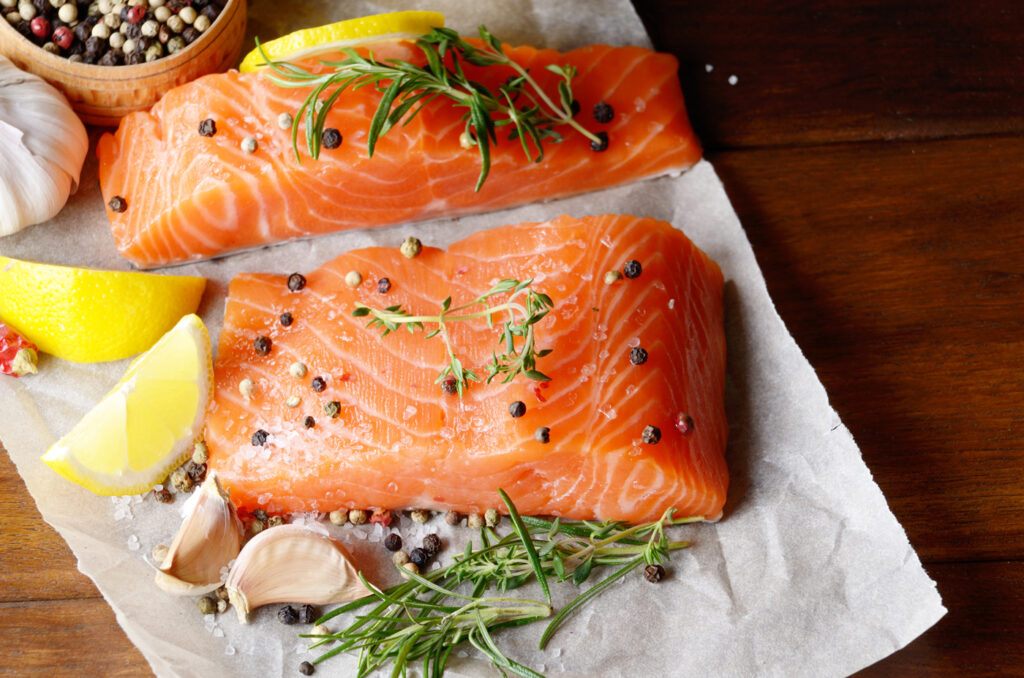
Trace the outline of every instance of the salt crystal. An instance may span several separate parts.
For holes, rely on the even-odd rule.
[[[407,420],[414,416],[417,412],[417,408],[411,405],[410,405],[405,408],[403,415],[403,419]]]
[[[613,420],[617,417],[617,413],[614,407],[613,408],[610,404],[606,404],[598,409],[598,412],[603,415],[609,420]]]
[[[675,299],[673,298],[671,299],[670,299],[668,303],[668,307],[670,310],[675,308]]]
[[[224,631],[218,626],[213,629],[212,635],[215,637],[220,638],[225,636]]]
[[[737,84],[738,82],[738,77],[735,75],[730,75],[728,79],[728,83],[733,86]]]
[[[705,67],[706,72],[710,73],[711,72],[713,71],[714,67],[714,66],[710,64],[706,64]]]
[[[236,651],[234,647],[230,645],[225,646],[225,655],[229,656],[234,655]]]
[[[264,493],[259,495],[257,499],[258,504],[265,505],[272,499],[273,495],[270,493]]]
[[[638,387],[630,383],[625,389],[625,393],[627,397],[632,396],[638,389]]]
[[[128,539],[128,546],[129,550],[134,551],[139,550],[140,546],[138,539],[134,534]]]
[[[627,346],[631,348],[634,347],[640,346],[641,342],[640,338],[638,337],[633,337],[628,343],[627,341]]]

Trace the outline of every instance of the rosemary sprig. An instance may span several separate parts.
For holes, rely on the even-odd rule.
[[[486,383],[490,382],[501,374],[503,383],[511,382],[519,373],[535,381],[548,381],[549,377],[536,369],[536,359],[548,355],[551,349],[536,350],[535,324],[554,307],[550,297],[531,288],[532,280],[504,279],[470,302],[454,307],[450,296],[441,302],[441,311],[436,315],[415,315],[398,305],[377,309],[360,304],[353,310],[352,315],[358,317],[372,316],[366,327],[383,328],[381,336],[386,336],[404,325],[410,332],[425,331],[425,324],[437,325],[425,337],[441,336],[448,358],[447,364],[441,371],[435,383],[440,383],[449,377],[453,377],[460,398],[470,381],[481,381],[481,377],[474,370],[464,367],[453,347],[448,329],[448,323],[485,318],[489,328],[493,326],[494,315],[506,317],[500,332],[499,343],[503,349],[500,355],[492,351],[492,361],[486,365]],[[491,305],[490,298],[508,293],[504,302]],[[471,311],[477,305],[485,308]],[[517,338],[522,340],[517,348],[516,343]]]
[[[307,150],[313,158],[318,158],[327,114],[343,91],[371,85],[383,94],[369,127],[367,149],[371,158],[379,138],[398,124],[407,125],[425,106],[438,97],[445,97],[456,107],[466,109],[462,117],[465,126],[463,139],[477,147],[482,165],[475,190],[480,190],[489,173],[492,144],[496,144],[498,128],[509,127],[509,141],[518,140],[528,160],[539,163],[544,157],[544,143],[561,141],[563,136],[555,129],[566,124],[596,144],[600,139],[573,119],[572,82],[577,72],[573,66],[548,65],[545,69],[559,76],[557,101],[547,94],[528,71],[505,54],[503,44],[484,27],[479,26],[481,45],[473,45],[450,28],[435,28],[415,41],[427,61],[422,67],[396,58],[379,61],[371,53],[365,57],[350,49],[342,50],[349,57],[340,61],[321,61],[327,72],[315,73],[291,63],[271,61],[257,39],[257,46],[270,70],[266,76],[282,87],[313,88],[293,118],[292,141],[296,159],[301,162],[298,147],[299,123],[304,120]],[[515,73],[495,90],[467,77],[462,63],[483,67],[500,66],[511,68]]]
[[[690,543],[669,541],[664,531],[667,526],[693,522],[698,518],[672,519],[673,510],[666,511],[660,520],[631,527],[619,522],[592,523],[520,517],[512,501],[502,490],[498,491],[511,517],[513,532],[501,538],[490,528],[481,529],[481,545],[474,549],[472,543],[447,566],[420,575],[402,570],[408,581],[383,591],[364,581],[373,594],[333,610],[317,621],[323,623],[347,613],[374,606],[356,617],[343,631],[325,636],[303,636],[317,640],[313,648],[335,642],[339,643],[313,661],[319,663],[342,652],[359,652],[359,678],[391,662],[393,676],[404,675],[411,664],[422,660],[424,676],[442,676],[451,651],[466,640],[487,656],[499,671],[532,678],[543,678],[539,673],[507,657],[495,643],[490,633],[496,629],[549,619],[541,641],[541,650],[567,617],[637,567],[667,559],[672,551],[688,547]],[[554,614],[548,592],[548,578],[580,585],[600,566],[615,566],[616,570]],[[502,594],[535,579],[541,584],[546,601],[510,597]],[[503,595],[484,595],[492,589]]]

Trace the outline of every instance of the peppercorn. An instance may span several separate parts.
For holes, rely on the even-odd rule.
[[[200,13],[203,16],[207,17],[211,23],[218,17],[220,10],[212,3],[202,9]]]
[[[165,545],[161,545],[157,544],[153,549],[151,554],[153,561],[159,564],[162,564],[166,557],[169,551],[169,547]]]
[[[186,472],[195,485],[201,484],[205,478],[207,471],[207,464],[197,464],[190,460],[185,464]]]
[[[72,30],[66,26],[60,26],[54,30],[52,38],[55,44],[62,49],[68,49],[74,41],[74,36]]]
[[[267,523],[268,528],[279,526],[284,524],[284,518],[278,514],[274,516],[270,517]]]
[[[197,606],[201,614],[215,614],[217,609],[215,600],[208,596],[202,596],[197,602]]]
[[[336,510],[330,512],[329,517],[330,522],[335,525],[339,526],[345,524],[347,521],[347,511],[343,510]]]
[[[258,146],[257,140],[252,136],[246,136],[242,141],[240,145],[241,149],[246,153],[251,154],[257,150]],[[168,44],[170,45],[170,41]]]
[[[127,207],[127,202],[122,196],[113,196],[108,203],[110,210],[116,213],[122,213],[126,211]]]
[[[320,615],[319,610],[311,604],[304,604],[299,609],[299,622],[303,624],[313,624]]]
[[[41,38],[49,37],[51,33],[51,25],[48,19],[43,16],[37,16],[30,21],[30,28],[33,34]]]
[[[119,33],[115,33],[111,35],[108,41],[110,47],[116,50],[121,50],[126,40],[123,34]],[[123,50],[121,53],[123,59]]]
[[[326,386],[326,381],[322,377],[318,376],[311,379],[311,389],[316,392],[321,392],[325,390]]]
[[[604,101],[602,101],[594,105],[593,116],[598,123],[605,124],[611,122],[614,117],[614,111],[613,107]]]
[[[408,554],[400,550],[393,553],[392,558],[392,562],[397,566],[401,567],[409,562],[409,558]]]
[[[204,441],[198,441],[193,447],[193,453],[191,459],[195,464],[205,464],[208,460],[208,448]]]
[[[414,574],[419,574],[420,571],[418,566],[413,562],[405,562],[401,567],[405,570]]]
[[[661,438],[661,432],[659,428],[653,425],[649,425],[644,428],[641,436],[644,443],[651,444],[657,444]]]
[[[216,122],[211,118],[206,118],[200,122],[198,129],[199,134],[204,137],[212,137],[217,133]]]
[[[384,548],[391,552],[399,551],[402,546],[402,537],[397,533],[392,532],[384,539]]]
[[[133,24],[137,24],[145,19],[146,12],[145,8],[139,5],[131,7],[127,7],[124,12],[124,18],[129,22]]]
[[[145,57],[140,51],[134,51],[127,54],[126,59],[126,63],[129,65],[134,65],[142,63],[145,61]]]
[[[190,491],[193,487],[193,483],[184,468],[178,468],[173,471],[169,478],[171,484],[176,491],[183,493]]]
[[[336,401],[330,401],[324,405],[324,412],[328,417],[335,418],[339,415],[340,411],[340,402]]]
[[[417,238],[409,235],[403,242],[400,248],[402,255],[410,259],[418,256],[422,250],[422,242]]]
[[[354,525],[362,525],[366,523],[368,519],[366,511],[359,509],[351,509],[348,514],[348,521]]]
[[[119,64],[122,59],[121,54],[116,50],[110,49],[98,60],[98,65],[105,66],[114,66]]]
[[[511,417],[516,418],[520,418],[525,414],[527,409],[525,404],[521,401],[513,401],[509,406],[509,413]]]
[[[229,601],[229,594],[225,586],[220,586],[222,587],[217,588],[213,593],[214,598],[219,601]]]
[[[191,44],[200,37],[201,37],[201,33],[193,26],[186,26],[182,32],[181,37],[185,42],[187,44]]]
[[[485,524],[489,527],[495,527],[499,524],[501,517],[496,508],[490,508],[485,511],[484,516]]]
[[[69,24],[77,20],[78,16],[78,9],[76,5],[70,2],[63,5],[58,8],[58,18],[65,23]]]
[[[327,128],[323,131],[322,138],[322,144],[324,148],[331,149],[338,148],[342,142],[342,136],[336,128]]]
[[[263,509],[256,509],[252,514],[255,519],[264,522],[268,520],[268,516],[267,512]]]
[[[454,376],[449,375],[441,381],[441,390],[447,395],[454,395],[458,393],[457,381]]]
[[[238,388],[240,393],[247,398],[251,398],[255,391],[256,390],[255,383],[251,378],[246,377],[239,382]]]
[[[611,270],[606,272],[603,280],[606,285],[611,285],[622,279],[622,275],[619,271],[615,270]]]
[[[379,278],[377,286],[377,293],[384,294],[390,291],[391,287],[391,281],[387,278]]]
[[[228,601],[224,600],[217,600],[216,603],[218,613],[222,613],[227,611],[229,605]]]
[[[279,317],[280,324],[285,327],[290,326],[293,322],[293,315],[289,312],[283,312]]]
[[[291,376],[296,378],[300,378],[304,377],[307,373],[307,369],[304,363],[296,361],[291,364],[289,368],[289,372]]]
[[[415,509],[410,512],[410,518],[416,523],[422,524],[427,522],[430,517],[430,512],[426,510],[420,509]]]
[[[359,286],[362,282],[362,278],[361,274],[357,271],[349,271],[345,277],[345,283],[351,288],[355,288]]]
[[[88,19],[87,20],[79,22],[72,30],[76,38],[83,43],[90,37],[92,25]]]
[[[151,43],[147,43],[144,53],[146,62],[151,62],[161,58],[164,54],[164,47],[158,42],[153,42]],[[168,47],[171,45],[169,40]]]
[[[473,513],[468,515],[467,520],[467,527],[474,529],[479,529],[485,526],[485,522],[484,517],[477,513]]]
[[[655,583],[660,582],[663,578],[665,574],[664,568],[659,564],[650,564],[645,567],[644,572],[644,577],[648,582]]]
[[[250,525],[250,531],[253,536],[257,535],[265,529],[265,523],[261,521],[255,520]]]
[[[307,661],[304,661],[300,663],[298,670],[301,674],[307,676],[313,675],[315,671],[314,665]]]
[[[456,526],[460,524],[462,517],[459,513],[453,510],[448,510],[445,515],[445,521],[448,525],[452,526]]]
[[[432,533],[423,538],[422,549],[427,553],[428,557],[432,557],[438,554],[442,548],[442,542],[440,538],[437,534]]]
[[[279,609],[277,613],[277,618],[280,623],[287,625],[294,625],[298,620],[298,613],[291,605],[286,605]]]
[[[602,131],[597,133],[598,141],[591,141],[590,148],[596,152],[603,152],[608,148],[609,142],[609,138],[607,132]]]
[[[212,23],[211,19],[204,14],[201,14],[195,18],[192,28],[201,34],[206,31]]]
[[[330,629],[324,625],[316,624],[310,629],[310,634],[318,636],[325,636],[332,635]]]
[[[158,502],[163,503],[172,503],[174,500],[172,493],[165,488],[158,489],[160,490],[154,489],[153,491],[154,497]]]
[[[159,28],[157,35],[157,40],[162,44],[166,44],[170,40],[173,35],[172,31],[163,23]]]
[[[640,276],[642,272],[642,266],[640,262],[636,260],[630,260],[625,263],[623,272],[626,278],[634,279]]]
[[[549,427],[540,427],[535,431],[534,435],[534,439],[543,444],[546,444],[550,442],[550,431]]]
[[[258,429],[251,437],[251,444],[254,446],[261,446],[265,445],[267,441],[269,436],[268,432],[262,429]]]
[[[287,277],[287,286],[290,291],[295,292],[302,290],[306,286],[307,282],[306,278],[301,273],[293,273]]]
[[[430,560],[430,555],[422,548],[414,548],[409,554],[410,562],[414,564],[419,568],[423,568]]]
[[[59,55],[61,49],[54,42],[50,41],[46,42],[42,45],[42,48],[45,52],[56,55]]]
[[[280,128],[286,130],[291,128],[293,124],[293,118],[290,114],[286,112],[282,112],[277,119],[277,123]]]
[[[634,365],[643,365],[648,359],[648,352],[643,348],[638,346],[631,348],[629,355],[630,362]]]
[[[689,435],[694,430],[694,421],[689,414],[680,412],[676,415],[675,426],[678,431],[684,435]]]
[[[579,114],[580,110],[581,110],[581,106],[578,100],[573,99],[570,106],[570,110],[572,117],[574,117]]]
[[[258,355],[266,355],[270,352],[272,345],[270,338],[260,334],[254,341],[254,348]]]
[[[315,419],[311,416],[306,416],[303,420],[303,426],[308,429],[315,427]]]

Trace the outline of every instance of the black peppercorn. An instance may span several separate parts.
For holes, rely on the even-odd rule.
[[[294,292],[302,290],[305,287],[307,282],[305,277],[299,273],[292,273],[287,280],[287,286],[290,291]]]
[[[188,26],[182,31],[181,36],[185,39],[186,44],[190,44],[200,37],[201,33],[193,26]]]
[[[307,661],[300,662],[299,669],[298,669],[301,674],[307,676],[313,675],[315,671],[314,665]]]
[[[134,65],[139,64],[145,62],[145,55],[140,52],[136,51],[129,53],[126,57],[126,63],[129,65]]]
[[[88,20],[77,23],[73,30],[74,35],[80,42],[85,43],[91,35],[91,30],[95,23]]]
[[[214,4],[208,4],[202,8],[200,14],[207,16],[208,19],[210,19],[211,23],[219,16],[219,10]]]
[[[298,617],[299,623],[306,624],[314,624],[320,615],[319,611],[316,607],[310,604],[304,604],[299,608]]]
[[[216,122],[211,118],[206,118],[200,122],[198,129],[199,134],[204,137],[212,137],[217,133]]]
[[[603,152],[608,148],[609,142],[609,138],[607,132],[602,131],[595,134],[600,141],[591,141],[591,149],[596,152]]]
[[[522,417],[526,412],[527,409],[525,404],[521,401],[513,401],[509,406],[509,413],[511,417],[516,418]]]
[[[546,444],[550,442],[550,431],[549,427],[540,427],[535,431],[534,436],[535,440],[541,443]]]
[[[321,392],[325,390],[326,386],[326,381],[322,377],[318,376],[311,379],[311,387],[313,391],[317,392]]]
[[[570,109],[572,117],[574,117],[579,114],[580,110],[581,110],[581,106],[578,100],[573,99],[571,103]]]
[[[648,359],[648,352],[640,346],[631,348],[629,355],[630,362],[635,365],[643,365]]]
[[[120,51],[111,49],[104,53],[102,57],[98,60],[98,65],[105,66],[115,66],[121,64],[123,55]]]
[[[125,37],[128,39],[133,39],[137,41],[142,38],[141,25],[133,23],[128,23],[125,32]],[[141,43],[137,43],[139,46],[139,51],[144,51],[144,47],[141,46]],[[148,40],[147,45],[148,47]]]
[[[293,607],[286,605],[278,610],[277,615],[278,621],[286,625],[294,625],[298,620],[298,612]]]
[[[612,106],[603,101],[602,101],[594,106],[593,112],[593,116],[596,121],[603,124],[611,122],[614,117],[614,110]]]
[[[270,352],[272,345],[270,338],[260,334],[254,341],[254,350],[260,355],[266,355]]]
[[[108,203],[110,210],[116,213],[122,213],[126,211],[127,207],[127,202],[122,196],[113,196]]]
[[[660,582],[663,578],[665,574],[664,568],[659,564],[650,564],[645,567],[644,572],[644,577],[648,582],[655,583]]]
[[[659,428],[652,425],[648,425],[643,429],[642,436],[643,442],[649,444],[657,444],[661,438],[661,432]]]
[[[254,519],[262,522],[266,522],[269,518],[267,512],[263,509],[256,509],[252,514]]]
[[[625,265],[623,272],[626,278],[634,279],[640,276],[642,272],[642,266],[638,260],[628,260]]]
[[[422,548],[414,548],[409,554],[409,560],[420,568],[422,568],[429,562],[430,558],[429,554]]]
[[[165,488],[153,491],[156,500],[162,503],[172,503],[174,499],[172,494]]]
[[[396,533],[391,533],[384,539],[384,545],[385,549],[391,552],[395,552],[400,550],[402,546],[402,539],[400,535]]]
[[[51,9],[49,2],[49,0],[32,0],[32,4],[36,11],[38,15],[46,15]]]
[[[447,395],[455,395],[458,391],[456,378],[450,375],[441,381],[441,387],[443,392]]]
[[[283,312],[279,317],[280,324],[285,327],[290,326],[293,322],[293,315],[289,312]]]
[[[311,416],[306,416],[303,420],[303,426],[308,429],[315,427],[315,419]]]
[[[97,57],[102,53],[104,48],[107,44],[105,41],[95,36],[90,36],[85,41],[86,54],[93,55]]]
[[[322,138],[322,146],[328,149],[334,149],[340,146],[342,142],[342,136],[338,130],[334,128],[328,128],[323,131]]]
[[[387,278],[380,278],[377,285],[377,290],[379,294],[384,294],[390,291],[391,287],[391,281]]]
[[[252,435],[251,440],[251,444],[254,446],[260,446],[265,445],[268,439],[269,433],[263,429],[259,429]]]
[[[185,467],[186,473],[195,486],[201,484],[205,478],[207,471],[207,464],[197,464],[190,460],[186,463]]]
[[[422,547],[428,556],[432,557],[438,554],[442,547],[442,541],[438,535],[433,533],[426,536],[423,541]]]

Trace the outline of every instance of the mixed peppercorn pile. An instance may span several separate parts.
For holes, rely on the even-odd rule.
[[[75,62],[108,66],[133,65],[151,61],[176,53],[198,39],[218,18],[227,0],[97,0],[90,1],[59,0],[0,0],[5,19],[22,35],[46,51]]]

